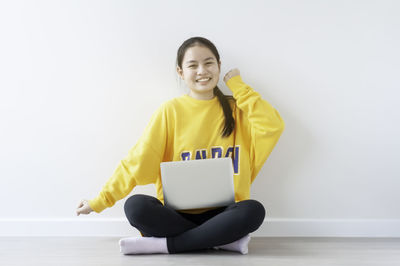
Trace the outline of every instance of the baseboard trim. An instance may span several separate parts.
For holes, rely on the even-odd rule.
[[[249,235],[256,237],[400,237],[400,219],[290,219],[270,218],[265,220],[258,230]],[[75,217],[77,218],[55,219],[0,219],[0,236],[140,236],[139,231],[130,225],[126,218],[117,218],[91,219],[84,217]]]

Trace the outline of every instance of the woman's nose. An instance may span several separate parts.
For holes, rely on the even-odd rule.
[[[199,74],[204,73],[206,73],[206,71],[205,67],[201,66],[198,67],[198,72]]]

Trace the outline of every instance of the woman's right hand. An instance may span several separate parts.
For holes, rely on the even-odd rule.
[[[76,211],[77,212],[77,216],[79,216],[81,214],[88,214],[94,210],[90,207],[88,200],[84,199],[79,203],[79,204]]]

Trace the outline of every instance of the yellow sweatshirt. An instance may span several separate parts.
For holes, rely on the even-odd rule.
[[[137,142],[130,150],[127,156],[121,160],[110,179],[105,184],[97,197],[89,201],[89,205],[95,212],[100,213],[106,208],[113,206],[116,202],[129,194],[135,186],[154,183],[157,191],[157,197],[164,205],[160,167],[160,162],[226,157],[232,157],[234,132],[228,137],[221,137],[225,117],[217,96],[209,100],[198,100],[186,94],[166,101],[155,111],[141,136]],[[250,187],[283,132],[285,125],[277,110],[242,80],[241,76],[234,76],[226,82],[236,101],[236,109],[233,101],[230,101],[236,122],[235,145],[234,176],[235,199],[236,203],[250,198]],[[213,208],[180,211],[188,213],[200,213]]]

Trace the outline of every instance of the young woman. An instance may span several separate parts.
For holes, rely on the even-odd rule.
[[[140,231],[142,237],[128,237],[120,240],[121,252],[125,254],[164,253],[177,253],[212,248],[229,250],[247,254],[248,250],[249,234],[259,228],[265,218],[265,209],[260,202],[250,199],[250,187],[284,130],[284,123],[277,110],[241,79],[239,69],[233,69],[224,75],[224,81],[234,96],[225,96],[217,86],[220,77],[221,61],[216,47],[207,39],[200,37],[194,37],[185,41],[177,51],[177,72],[190,90],[188,94],[177,97],[163,103],[152,116],[142,135],[126,157],[120,163],[97,197],[89,201],[83,199],[77,208],[77,214],[87,214],[93,211],[99,213],[130,193],[136,185],[156,184],[157,198],[148,195],[136,194],[127,199],[124,206],[125,213],[129,223]],[[164,205],[162,187],[160,177],[160,163],[164,161],[173,161],[215,158],[232,157],[234,173],[235,203],[225,207],[176,211]]]

